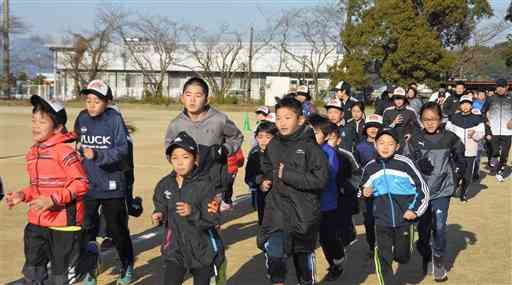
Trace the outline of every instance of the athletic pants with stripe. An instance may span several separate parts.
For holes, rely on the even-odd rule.
[[[376,244],[375,261],[377,277],[380,285],[388,284],[389,285],[399,284],[394,275],[392,267],[393,261],[403,264],[407,263],[411,256],[413,236],[413,225],[402,226],[393,228],[384,226],[376,225]]]
[[[286,281],[287,269],[287,257],[285,253],[285,247],[286,237],[283,232],[276,232],[269,238],[265,245],[267,261],[266,260],[267,272],[270,276],[272,284],[284,283]],[[314,252],[299,252],[292,255],[296,273],[296,275],[300,285],[309,285],[316,284],[316,261]]]
[[[68,270],[71,265],[74,266],[80,253],[80,248],[82,241],[82,231],[60,231],[28,223],[25,228],[24,238],[25,263],[22,271],[25,278],[25,284],[31,284],[38,285],[47,284],[60,285],[69,284]],[[51,261],[52,278],[49,278],[47,270],[47,264]]]
[[[463,178],[462,180],[461,197],[465,195],[467,191],[473,180],[474,174],[475,169],[476,157],[465,157],[465,164],[466,166]]]

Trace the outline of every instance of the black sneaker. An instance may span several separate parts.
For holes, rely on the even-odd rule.
[[[336,280],[342,275],[343,271],[344,271],[342,266],[340,265],[336,265],[338,266],[333,266],[328,269],[328,273],[326,275],[323,280],[323,282],[331,282]]]
[[[447,271],[447,270],[442,257],[434,257],[433,260],[433,273],[434,281],[439,282],[443,282],[447,280],[448,280]]]
[[[463,194],[465,195],[461,195],[460,200],[462,203],[467,203],[469,199],[468,199],[467,195]]]

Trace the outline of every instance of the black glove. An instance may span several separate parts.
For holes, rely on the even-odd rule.
[[[227,162],[228,151],[225,146],[216,144],[211,146],[215,157],[215,160],[219,162],[223,163]]]
[[[0,178],[0,201],[2,200],[4,196],[4,192],[3,183],[1,177]]]
[[[461,182],[463,180],[463,176],[462,169],[461,169],[457,167],[456,169],[455,167],[455,171],[454,173],[456,186],[458,187],[458,186]]]
[[[431,175],[434,169],[434,167],[427,157],[420,159],[417,163],[419,168],[422,173],[428,176]]]
[[[142,202],[143,202],[142,198],[137,196],[130,201],[127,206],[128,214],[131,216],[135,217],[139,217],[143,212],[143,206]]]

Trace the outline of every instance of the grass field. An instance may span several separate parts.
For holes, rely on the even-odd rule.
[[[448,253],[451,266],[448,284],[512,284],[512,177],[502,183],[497,183],[494,177],[487,177],[483,168],[483,182],[474,184],[470,191],[471,201],[463,204],[452,198],[448,223]],[[160,178],[169,172],[170,168],[163,155],[163,138],[168,123],[178,112],[159,107],[129,104],[121,106],[126,120],[137,127],[137,131],[134,135],[136,176],[134,192],[144,198],[145,214],[139,218],[130,220],[130,228],[136,242],[135,284],[159,284],[161,269],[159,246],[160,237],[152,235],[153,229],[150,219],[153,189]],[[256,285],[267,284],[264,272],[264,257],[256,248],[257,217],[247,202],[241,202],[235,211],[224,216],[225,222],[222,227],[222,235],[227,246],[228,270],[228,284]],[[16,106],[0,106],[0,172],[7,191],[16,191],[28,183],[23,155],[31,145],[30,118],[30,107]],[[23,248],[23,230],[26,223],[26,205],[21,205],[10,211],[3,203],[0,208],[0,284],[7,284],[19,280],[24,259]],[[358,241],[348,249],[348,260],[345,264],[345,273],[335,284],[378,284],[372,263],[367,254],[367,247],[364,237],[364,227],[357,225]],[[396,269],[403,284],[434,284],[430,277],[421,276],[419,255],[415,252],[410,263]],[[101,275],[99,284],[115,284],[115,256],[108,254],[104,258],[106,266],[105,272]],[[237,180],[235,194],[239,198],[248,195],[247,188],[243,183],[244,170],[240,170]],[[326,264],[321,250],[317,250],[318,274],[321,279],[326,274]],[[229,115],[242,127],[243,112],[230,111]],[[79,109],[71,107],[68,111],[69,121],[71,127]],[[244,148],[247,154],[250,133],[246,133]],[[292,269],[287,284],[296,284]],[[254,116],[250,113],[251,124],[254,128]],[[186,284],[192,284],[190,278]]]

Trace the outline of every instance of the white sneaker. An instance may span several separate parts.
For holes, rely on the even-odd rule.
[[[224,202],[225,201],[222,201],[220,207],[220,212],[230,211],[234,210],[234,206],[233,203],[229,204]]]
[[[496,174],[496,178],[497,182],[503,182],[505,180],[502,174],[501,173],[497,173],[499,174]]]

